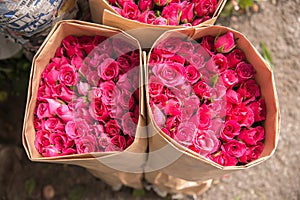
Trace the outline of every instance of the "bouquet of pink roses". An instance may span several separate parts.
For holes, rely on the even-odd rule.
[[[28,101],[24,127],[24,145],[29,156],[32,160],[73,164],[83,166],[90,170],[94,175],[113,185],[127,184],[137,188],[141,188],[141,178],[142,166],[145,161],[145,154],[140,153],[146,151],[146,142],[141,138],[144,134],[140,127],[144,122],[140,112],[140,87],[140,48],[138,42],[116,29],[99,26],[89,23],[73,21],[64,21],[56,25],[37,54],[33,62],[32,78],[29,88]],[[120,165],[119,162],[134,156],[136,164],[126,163]],[[119,179],[116,171],[123,176]],[[140,152],[137,157],[134,152]]]
[[[167,30],[180,28],[183,26],[195,26],[199,27],[207,25],[213,25],[226,2],[225,0],[198,0],[194,1],[188,0],[140,0],[136,1],[130,0],[89,0],[92,18],[92,21],[119,28],[125,31],[129,31],[131,35],[138,39],[142,47],[150,48],[154,42],[161,34]]]
[[[170,192],[178,192],[177,182],[183,181],[190,186],[178,189],[193,192],[197,184],[201,189],[204,185],[195,181],[205,181],[236,170],[245,169],[266,160],[273,152],[277,143],[278,125],[278,108],[273,81],[272,73],[251,44],[244,36],[236,31],[221,26],[211,26],[213,27],[169,31],[162,35],[152,48],[148,58],[148,77],[147,98],[151,135],[149,139],[150,152],[146,167],[146,179],[162,190]]]

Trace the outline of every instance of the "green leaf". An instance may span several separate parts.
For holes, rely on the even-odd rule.
[[[132,193],[133,196],[136,197],[140,197],[145,195],[145,190],[143,189],[134,189]]]
[[[253,6],[253,0],[239,0],[238,2],[238,6],[239,5],[241,9],[247,9],[245,8],[249,7]]]
[[[268,64],[273,71],[274,69],[272,58],[270,53],[267,47],[264,42],[261,42],[260,45],[262,52],[261,52],[263,57]]]
[[[27,193],[31,196],[33,193],[35,189],[36,185],[36,183],[34,179],[32,178],[31,178],[25,181],[25,189]]]
[[[215,75],[210,78],[210,81],[213,88],[215,87],[219,77],[218,78],[218,74]]]
[[[76,186],[72,188],[68,194],[68,200],[80,200],[82,199],[85,192],[85,188],[81,186]]]

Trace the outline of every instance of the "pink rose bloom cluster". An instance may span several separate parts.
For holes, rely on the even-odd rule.
[[[256,72],[253,66],[248,62],[242,50],[238,49],[232,31],[216,37],[210,36],[203,36],[198,42],[176,37],[168,38],[159,43],[152,51],[149,61],[149,83],[148,88],[150,99],[150,104],[155,122],[161,130],[180,144],[207,158],[223,166],[232,166],[246,164],[258,158],[262,153],[264,146],[263,142],[265,137],[262,124],[266,117],[266,109],[264,100],[261,95],[260,89],[254,78]]]
[[[131,145],[134,140],[139,113],[139,90],[137,90],[139,81],[137,76],[139,68],[139,52],[127,42],[121,39],[115,38],[108,38],[101,36],[67,36],[57,50],[54,57],[46,67],[42,73],[38,91],[37,100],[34,118],[34,125],[36,132],[35,146],[41,155],[47,157],[94,152],[121,151]]]
[[[108,0],[108,2],[116,12],[117,12],[122,16],[129,19],[138,21],[144,23],[156,25],[171,25],[176,26],[180,25],[185,26],[194,26],[199,24],[211,18],[213,15],[217,7],[219,0],[141,0],[137,1],[131,0]]]

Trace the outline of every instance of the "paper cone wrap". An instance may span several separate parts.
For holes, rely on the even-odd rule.
[[[80,154],[52,157],[42,157],[37,150],[34,144],[36,134],[33,123],[34,117],[34,110],[36,105],[37,95],[41,74],[55,53],[57,48],[61,45],[62,40],[68,35],[81,36],[88,36],[99,35],[109,37],[119,34],[127,40],[136,44],[139,49],[140,49],[139,43],[133,38],[127,34],[117,29],[105,26],[80,21],[70,20],[58,22],[48,36],[38,51],[33,60],[28,91],[26,110],[25,114],[22,138],[24,147],[28,156],[32,161],[69,164],[76,165],[84,167],[93,173],[97,177],[103,180],[113,186],[124,184],[134,188],[142,188],[142,184],[141,180],[143,175],[143,169],[146,158],[146,152],[147,144],[145,124],[145,106],[143,101],[144,97],[144,92],[143,87],[140,87],[140,114],[134,142],[125,150],[121,152],[103,152]],[[140,86],[143,86],[143,73],[141,55],[140,57],[140,67],[138,76],[140,77]],[[127,162],[130,160],[134,160],[134,162]]]
[[[177,191],[181,191],[185,193],[193,193],[195,185],[189,190],[189,184],[181,186],[187,190],[177,190],[179,181],[189,181],[198,182],[199,190],[202,183],[235,171],[247,169],[263,162],[272,156],[277,146],[279,134],[279,109],[273,74],[271,70],[255,48],[244,35],[234,30],[220,26],[212,26],[204,28],[193,28],[177,30],[172,30],[165,33],[155,42],[158,43],[164,39],[180,33],[188,36],[195,40],[207,35],[217,36],[225,33],[229,31],[233,32],[236,42],[238,48],[244,51],[247,61],[253,65],[256,71],[255,79],[261,89],[262,96],[265,100],[267,113],[265,122],[263,124],[265,131],[264,149],[260,158],[245,165],[241,166],[230,166],[224,167],[198,154],[191,150],[180,145],[158,128],[154,120],[151,108],[149,103],[150,99],[147,86],[146,89],[147,108],[148,114],[149,156],[145,168],[145,176],[146,180],[153,184],[160,190],[167,190],[170,192]],[[148,74],[146,74],[146,85],[148,81]]]

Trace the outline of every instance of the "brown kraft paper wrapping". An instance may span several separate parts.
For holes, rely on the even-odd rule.
[[[157,39],[161,34],[168,30],[175,29],[179,29],[183,26],[160,26],[143,23],[133,20],[128,19],[121,16],[112,8],[106,0],[89,0],[92,18],[93,22],[94,22],[118,28],[127,32],[128,32],[140,42],[142,48],[150,48]],[[221,12],[226,3],[226,0],[220,0],[218,4],[217,8],[212,18],[194,27],[200,27],[214,24],[217,18]]]
[[[142,184],[141,180],[143,176],[143,169],[146,159],[146,153],[147,144],[145,124],[145,106],[143,101],[144,97],[144,92],[143,87],[140,87],[140,114],[135,139],[131,146],[122,152],[105,152],[71,155],[56,157],[43,157],[39,154],[34,145],[35,135],[35,130],[33,125],[34,111],[36,103],[37,93],[40,81],[41,73],[54,55],[56,50],[60,45],[62,40],[69,35],[81,36],[84,35],[89,36],[96,35],[100,35],[109,37],[117,34],[136,45],[140,49],[139,43],[135,39],[119,30],[114,28],[90,23],[72,20],[62,21],[56,24],[38,51],[33,60],[32,68],[30,78],[25,116],[22,137],[24,147],[28,156],[32,161],[69,164],[81,166],[89,170],[92,174],[108,183],[109,185],[118,187],[123,184],[135,188],[142,188]],[[143,85],[143,77],[142,60],[140,55],[140,74],[136,75],[140,77],[140,85]]]
[[[264,123],[265,133],[265,147],[260,158],[243,166],[232,166],[224,167],[209,160],[182,146],[177,143],[158,128],[154,121],[149,102],[148,87],[146,87],[146,94],[148,117],[149,153],[148,159],[145,168],[145,176],[146,180],[154,185],[158,190],[165,191],[172,193],[177,192],[188,194],[198,194],[203,192],[203,185],[205,182],[208,186],[210,180],[235,171],[247,169],[263,162],[272,156],[277,146],[279,134],[279,123],[280,119],[278,103],[273,74],[258,52],[245,36],[238,32],[228,28],[220,26],[212,26],[204,28],[193,28],[177,30],[172,30],[167,32],[160,37],[157,42],[163,39],[178,33],[187,35],[194,39],[198,39],[204,36],[209,35],[216,36],[231,31],[237,40],[237,47],[244,51],[247,59],[254,67],[257,71],[255,78],[261,89],[262,96],[265,98],[267,113],[266,119]],[[148,69],[146,69],[146,85],[148,77]]]

